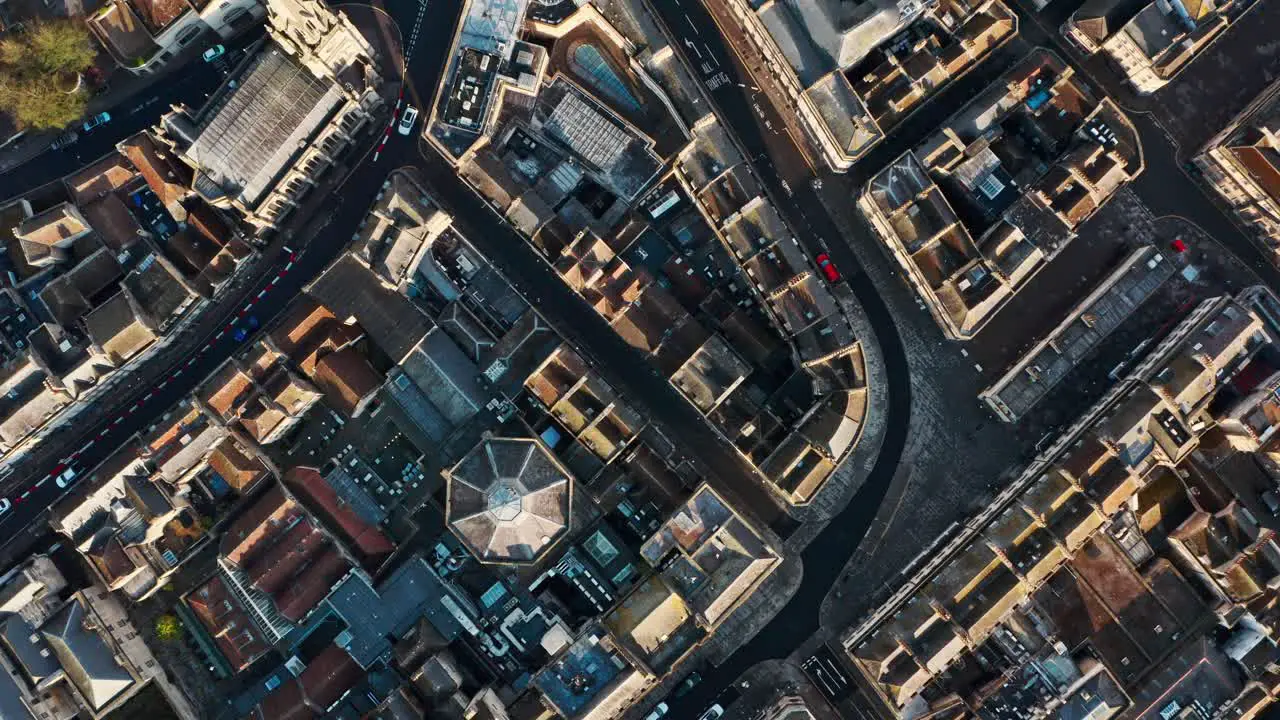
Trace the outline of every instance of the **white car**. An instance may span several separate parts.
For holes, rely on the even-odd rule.
[[[12,506],[12,501],[7,498],[0,498],[0,514],[7,512]]]
[[[73,482],[77,474],[75,470],[69,468],[57,477],[56,482],[59,488],[65,489]]]
[[[661,702],[646,716],[646,720],[658,720],[667,714],[669,707],[666,702]]]
[[[699,720],[716,720],[724,715],[724,710],[718,703],[705,710],[699,718]]]
[[[204,62],[212,62],[225,54],[225,46],[218,44],[206,49],[202,55]]]
[[[416,107],[411,105],[406,107],[400,119],[398,130],[399,134],[407,136],[411,134],[414,125],[418,117],[419,111]]]

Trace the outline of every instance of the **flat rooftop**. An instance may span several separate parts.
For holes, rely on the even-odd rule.
[[[1174,274],[1177,267],[1152,248],[1144,247],[1134,251],[1086,298],[1071,311],[1062,322],[1040,341],[1000,378],[982,393],[983,398],[1012,420],[1021,417],[1041,400],[1168,279]]]
[[[495,55],[471,48],[463,48],[460,52],[455,71],[447,88],[441,121],[450,126],[473,132],[480,132],[501,60]]]

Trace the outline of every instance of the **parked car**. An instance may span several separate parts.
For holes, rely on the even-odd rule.
[[[204,62],[211,62],[223,56],[226,51],[224,46],[220,44],[217,44],[205,50],[202,55]]]
[[[831,261],[827,253],[823,253],[818,255],[815,259],[819,267],[823,272],[828,282],[832,283],[836,283],[841,280],[841,276],[839,272]]]
[[[406,107],[400,119],[398,130],[399,134],[404,135],[410,135],[413,127],[418,117],[419,111],[415,106],[410,105]]]
[[[91,117],[83,123],[83,131],[87,134],[96,128],[106,124],[111,120],[110,114],[106,112],[102,112]]]
[[[698,672],[693,672],[682,681],[675,689],[673,693],[675,697],[680,697],[686,694],[693,688],[701,682],[702,678]]]
[[[724,709],[719,704],[715,704],[702,713],[698,720],[716,720],[724,715]]]
[[[57,477],[56,483],[59,488],[66,489],[74,481],[77,475],[76,471],[72,468],[68,468]]]
[[[1280,516],[1280,495],[1278,495],[1276,490],[1269,490],[1261,493],[1261,500],[1268,510],[1273,516]]]
[[[69,130],[58,136],[51,145],[51,149],[58,150],[69,146],[77,142],[80,135],[73,130]]]
[[[658,720],[667,714],[669,708],[666,702],[661,702],[647,715],[645,720]]]
[[[233,333],[233,338],[238,342],[243,342],[251,332],[259,327],[259,319],[255,316],[249,316],[244,324],[236,327]]]
[[[7,512],[12,506],[12,501],[7,498],[0,498],[0,514]]]

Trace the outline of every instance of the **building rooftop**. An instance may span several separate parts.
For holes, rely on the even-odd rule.
[[[564,717],[575,718],[617,687],[632,680],[638,673],[614,644],[609,636],[598,630],[589,630],[534,676],[533,683]]]
[[[219,650],[235,673],[245,669],[270,649],[270,645],[263,637],[236,594],[231,591],[222,575],[216,574],[205,583],[187,595],[184,600],[195,616],[213,638]]]
[[[483,440],[449,471],[447,513],[448,525],[479,559],[489,562],[534,562],[569,530],[573,480],[571,476],[539,441],[527,438],[488,438]]]
[[[332,79],[319,79],[273,43],[267,43],[240,76],[238,86],[221,98],[221,102],[203,111],[198,121],[198,135],[184,153],[226,195],[236,196],[247,206],[254,207],[273,186],[278,176],[286,170],[305,142],[318,133],[325,123],[344,101],[342,90]]]
[[[48,619],[41,628],[41,633],[72,681],[94,710],[100,710],[122,693],[129,689],[136,681],[129,671],[119,663],[113,650],[103,639],[94,620],[89,616],[85,601],[78,593],[58,612]]]
[[[353,318],[367,334],[370,340],[394,362],[400,362],[432,328],[431,320],[407,297],[380,283],[376,276],[352,254],[347,253],[331,264],[306,289],[307,294],[327,308],[342,322]]]
[[[443,582],[422,557],[415,555],[374,587],[370,585],[362,575],[352,574],[333,590],[326,602],[346,623],[349,636],[344,647],[361,667],[369,667],[374,661],[387,655],[393,649],[389,638],[405,636],[423,615],[446,642],[453,639],[461,630],[456,619],[442,604],[442,599],[449,594]]]

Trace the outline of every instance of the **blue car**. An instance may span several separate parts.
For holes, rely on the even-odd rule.
[[[256,316],[249,316],[246,320],[244,325],[238,326],[233,333],[233,337],[236,342],[243,342],[251,332],[259,327],[259,322]]]

